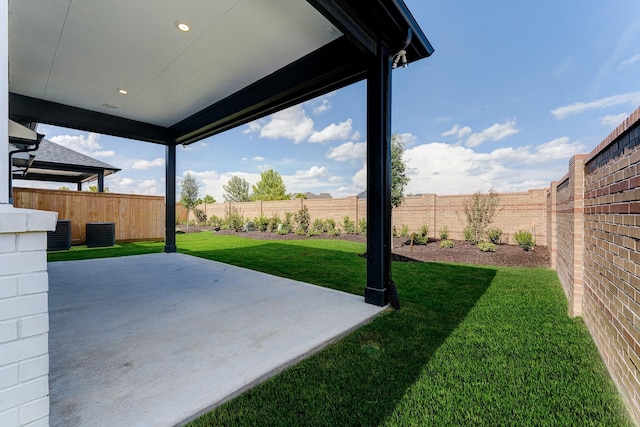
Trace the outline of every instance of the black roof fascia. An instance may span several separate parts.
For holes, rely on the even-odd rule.
[[[367,58],[346,38],[342,37],[334,41],[224,99],[176,124],[170,128],[177,137],[176,141],[181,144],[189,144],[260,118],[277,111],[300,103],[366,78]]]
[[[403,0],[306,0],[344,33],[346,37],[366,52],[375,55],[378,41],[384,42],[389,48],[399,50],[404,48],[408,54],[408,61],[412,62],[429,56],[433,53],[434,49]],[[403,46],[411,30],[411,38],[407,47]]]
[[[111,135],[126,138],[161,144],[165,144],[172,138],[168,129],[163,127],[80,108],[43,100],[13,93],[9,93],[9,114],[11,119],[18,122],[36,122]]]
[[[13,173],[13,179],[20,180],[42,181],[47,182],[76,183],[74,184],[83,183],[94,181],[98,179],[98,174],[96,173],[91,174],[71,175],[57,175],[44,174],[28,172],[26,175],[24,175],[17,173]]]
[[[38,161],[37,156],[30,168],[39,169],[55,170],[62,171],[77,172],[81,173],[84,172],[93,174],[102,171],[106,172],[109,171],[109,174],[117,172],[121,170],[121,169],[113,167],[114,168],[108,168],[93,166],[80,165],[46,162]]]

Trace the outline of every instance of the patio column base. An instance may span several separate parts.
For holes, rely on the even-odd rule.
[[[386,299],[387,292],[386,288],[380,289],[367,287],[365,290],[365,301],[366,303],[382,307],[387,304],[387,297]]]
[[[164,250],[165,253],[173,253],[177,252],[177,246],[175,245],[165,245]]]

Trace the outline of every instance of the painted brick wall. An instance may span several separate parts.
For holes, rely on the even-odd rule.
[[[49,395],[48,374],[49,370],[48,347],[48,280],[46,262],[46,232],[55,229],[56,213],[15,209],[0,204],[0,426],[6,427],[23,426],[48,426],[49,406]]]
[[[555,223],[555,237],[552,223],[548,234],[553,240],[551,247],[557,249],[555,264],[569,303],[569,312],[573,315],[582,315],[613,379],[624,398],[636,422],[640,423],[640,123],[640,107],[620,125],[589,154],[576,156],[571,161],[568,174],[557,183],[552,183],[547,201],[550,221]]]

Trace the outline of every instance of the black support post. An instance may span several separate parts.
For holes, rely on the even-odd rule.
[[[103,193],[104,191],[104,173],[105,172],[101,171],[99,172],[98,173],[98,192]]]
[[[164,252],[168,253],[172,253],[177,251],[175,232],[176,216],[176,147],[175,143],[169,143],[166,147],[166,157],[165,162],[166,166],[165,173],[165,215],[166,221],[165,228],[165,245]]]
[[[371,59],[368,71],[367,82],[367,256],[367,286],[365,290],[365,302],[379,306],[383,306],[390,302],[390,293],[393,286],[391,279],[391,114],[391,70],[392,64],[391,51],[379,41],[375,57]]]

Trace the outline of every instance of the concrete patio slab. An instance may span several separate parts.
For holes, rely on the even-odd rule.
[[[195,257],[177,253],[49,263],[50,303],[50,362],[51,426],[170,426],[179,424],[234,396],[369,321],[384,309],[369,305],[360,297]]]

